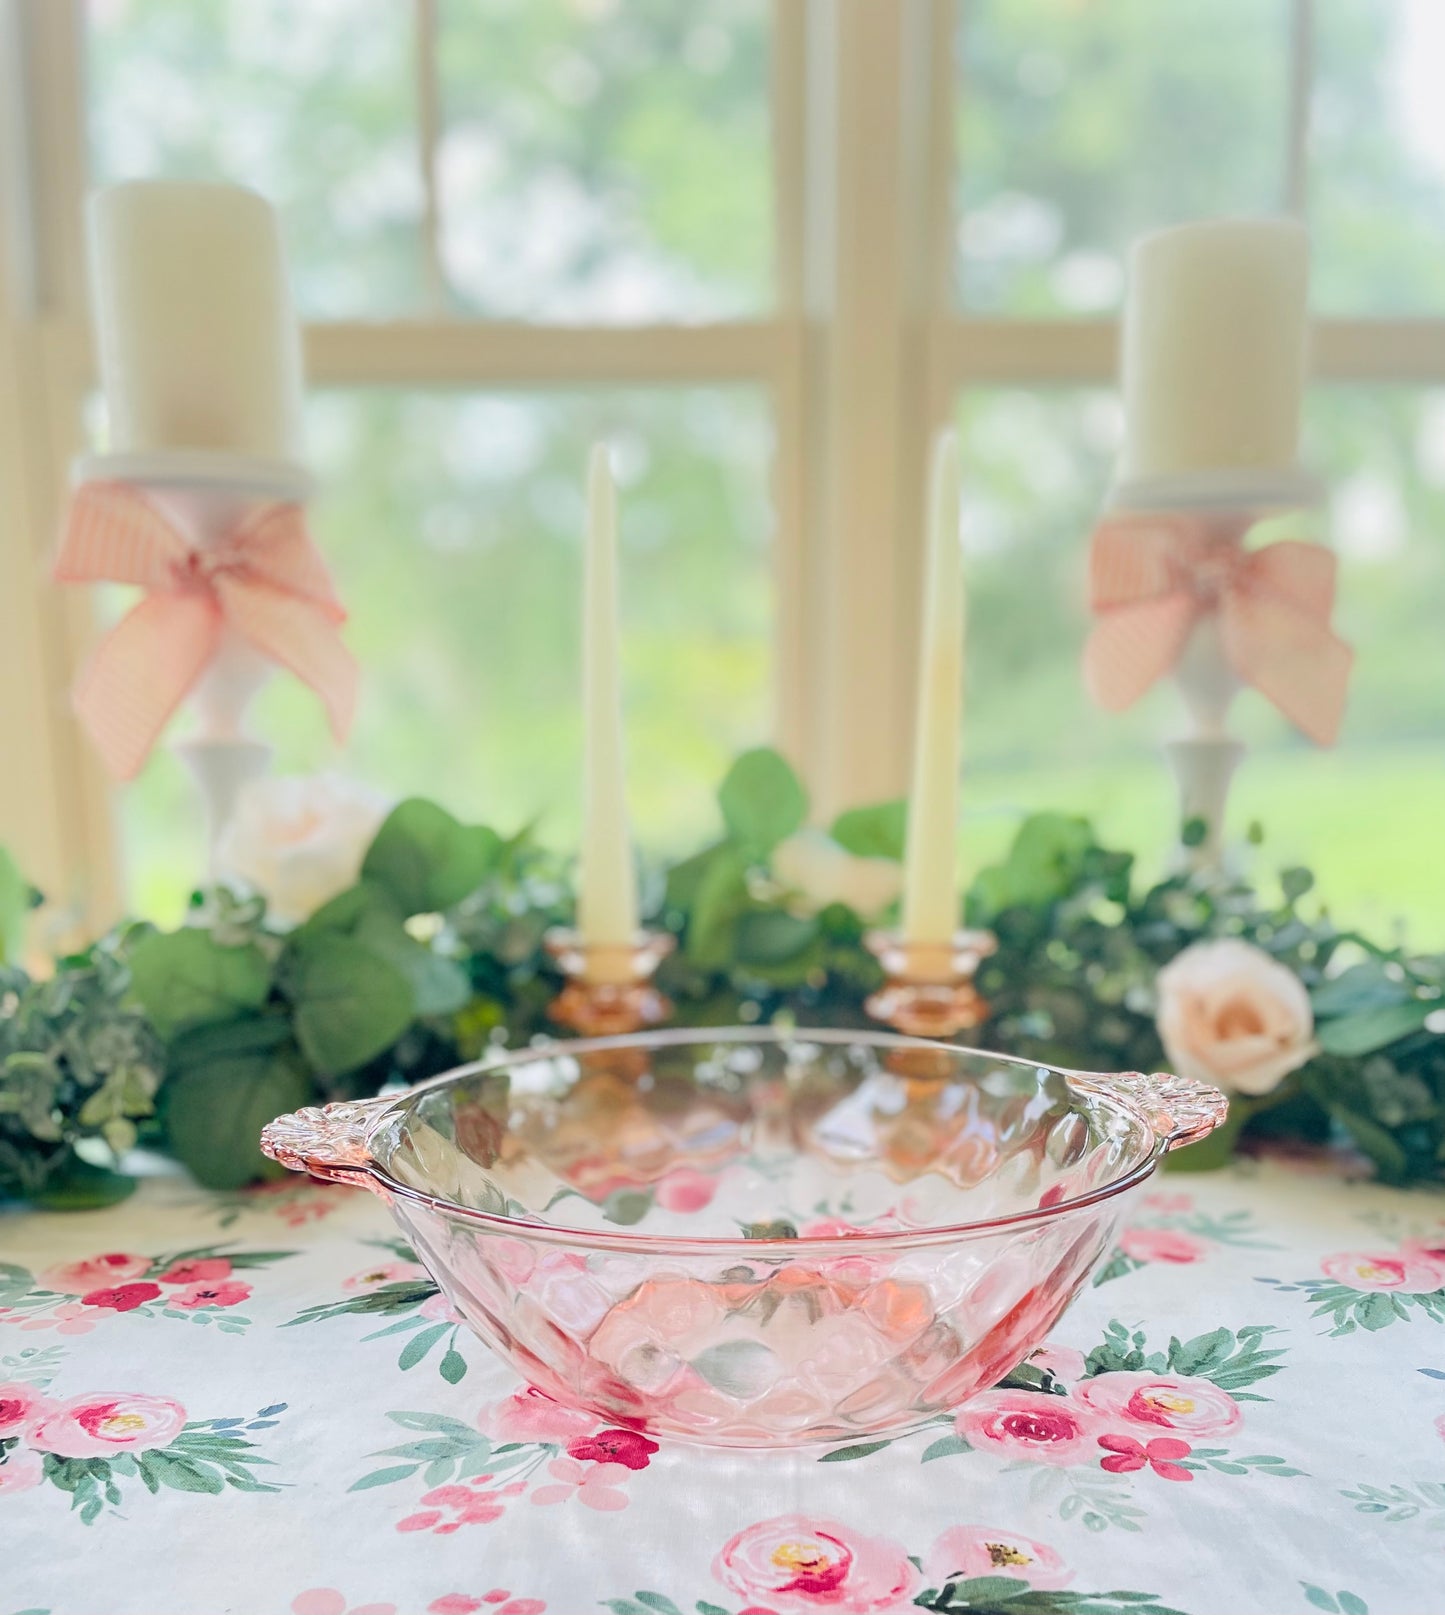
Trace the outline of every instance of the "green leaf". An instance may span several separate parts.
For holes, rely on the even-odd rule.
[[[32,1203],[39,1209],[60,1211],[93,1210],[109,1207],[129,1197],[136,1189],[135,1180],[119,1172],[89,1162],[69,1152],[67,1162],[60,1170],[52,1169],[42,1188],[32,1196]]]
[[[454,905],[480,887],[500,862],[505,845],[495,831],[483,826],[464,826],[437,804],[413,797],[399,804],[382,824],[361,866],[363,877],[384,889],[405,915],[438,912]]]
[[[602,1215],[607,1221],[622,1226],[633,1226],[646,1216],[652,1205],[652,1194],[650,1190],[628,1190],[618,1189],[608,1195],[602,1204]]]
[[[733,764],[719,790],[718,800],[729,835],[753,858],[766,858],[778,844],[800,828],[806,819],[808,804],[807,794],[792,768],[780,754],[769,748],[759,748],[743,753]]]
[[[307,921],[302,930],[312,936],[327,932],[353,938],[393,967],[410,983],[416,1015],[431,1016],[451,1014],[465,1004],[471,995],[470,979],[462,965],[412,937],[405,929],[405,916],[387,891],[372,882],[363,882],[331,900]]]
[[[645,1591],[638,1591],[633,1595],[639,1603],[661,1615],[683,1615],[678,1607],[670,1598],[658,1593]]]
[[[1419,1029],[1437,1004],[1433,1001],[1410,1000],[1402,1003],[1387,1004],[1321,1023],[1316,1030],[1317,1041],[1326,1053],[1344,1057],[1357,1057],[1373,1052]]]
[[[408,1027],[414,1015],[413,991],[403,974],[358,941],[336,933],[297,933],[283,961],[282,982],[293,1003],[297,1039],[305,1055],[319,1071],[339,1075],[367,1063],[390,1047]]]
[[[921,1456],[920,1462],[925,1463],[946,1457],[964,1454],[972,1450],[970,1443],[965,1439],[955,1434],[950,1434],[936,1440],[927,1447]]]
[[[1315,1015],[1322,1018],[1351,1015],[1361,1011],[1399,1004],[1410,1000],[1412,993],[1408,983],[1388,974],[1383,961],[1368,959],[1325,981],[1311,992],[1311,1002]]]
[[[734,922],[747,909],[748,899],[746,883],[748,860],[735,846],[721,844],[697,882],[694,904],[689,915],[685,948],[689,959],[704,969],[724,969],[733,957],[732,941]]]
[[[1317,1609],[1327,1612],[1327,1615],[1339,1615],[1339,1606],[1335,1598],[1323,1589],[1312,1584],[1301,1582],[1307,1601]]]
[[[1295,866],[1282,870],[1279,877],[1282,893],[1287,903],[1294,903],[1311,890],[1315,883],[1315,878],[1311,871],[1301,866]]]
[[[1045,907],[1060,900],[1076,888],[1082,878],[1088,852],[1095,844],[1092,825],[1084,818],[1049,812],[1031,815],[1019,828],[1005,861],[982,871],[974,885],[974,896],[989,916],[1014,907]]]
[[[0,964],[19,964],[25,952],[26,918],[30,908],[30,889],[13,858],[4,847],[0,845]]]
[[[1209,828],[1207,818],[1196,815],[1185,820],[1181,826],[1180,835],[1181,844],[1187,848],[1196,848],[1202,846],[1207,839]]]
[[[202,929],[184,929],[171,933],[152,932],[140,939],[130,952],[131,989],[151,1023],[167,1039],[185,1028],[231,1020],[243,1013],[259,1009],[268,995],[271,973],[263,952],[253,943],[225,947]]]
[[[891,1445],[891,1439],[855,1444],[831,1450],[820,1457],[818,1462],[831,1462],[850,1461],[866,1457]]]
[[[454,1385],[459,1383],[466,1375],[468,1371],[467,1363],[454,1346],[449,1346],[439,1365],[440,1374],[447,1383]]]
[[[404,1464],[384,1468],[362,1477],[348,1488],[348,1492],[356,1492],[394,1483],[408,1478],[414,1474],[419,1466],[415,1464]]]
[[[905,853],[907,820],[907,801],[900,799],[877,805],[847,810],[836,818],[829,832],[833,840],[851,854],[861,857],[901,860]]]
[[[7,1307],[30,1291],[35,1284],[31,1271],[16,1264],[0,1263],[0,1307]]]
[[[214,1189],[235,1189],[264,1176],[274,1175],[277,1169],[259,1153],[259,1131],[270,1120],[308,1104],[315,1097],[308,1076],[290,1059],[271,1055],[242,1055],[185,1064],[173,1071],[161,1090],[161,1112],[170,1149],[203,1186]]]
[[[819,928],[816,919],[798,917],[780,910],[760,910],[744,913],[739,919],[733,936],[736,953],[740,963],[762,966],[774,966],[788,962],[804,952],[817,939]]]
[[[398,1359],[398,1366],[406,1371],[420,1363],[427,1353],[450,1329],[453,1325],[443,1322],[428,1327],[415,1334],[401,1352]]]
[[[1351,1592],[1342,1590],[1337,1593],[1339,1606],[1344,1615],[1369,1615],[1367,1604],[1364,1600]]]

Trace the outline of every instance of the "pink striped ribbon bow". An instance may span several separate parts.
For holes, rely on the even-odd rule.
[[[1084,651],[1085,680],[1091,696],[1107,710],[1123,710],[1176,665],[1198,620],[1217,613],[1224,656],[1236,676],[1262,693],[1309,738],[1322,745],[1332,744],[1340,728],[1353,652],[1329,627],[1335,589],[1335,558],[1329,550],[1312,543],[1280,541],[1249,551],[1202,519],[1180,514],[1129,514],[1106,518],[1094,532],[1090,554],[1090,594],[1095,623]]]
[[[132,487],[118,483],[84,484],[73,497],[54,570],[56,581],[138,584],[148,593],[101,641],[74,686],[73,704],[112,773],[126,780],[138,774],[159,734],[219,651],[229,628],[313,687],[325,706],[333,733],[341,740],[349,729],[356,701],[357,668],[338,631],[346,616],[297,504],[268,504],[248,514],[214,547],[198,548]]]

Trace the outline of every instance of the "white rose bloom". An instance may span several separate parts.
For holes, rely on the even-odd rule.
[[[781,843],[772,854],[772,873],[779,884],[796,894],[798,908],[810,914],[834,902],[844,903],[863,916],[874,916],[898,895],[902,878],[902,865],[891,859],[853,856],[821,829],[804,829]]]
[[[1211,1083],[1228,1092],[1254,1096],[1270,1093],[1287,1074],[1306,1062],[1316,1051],[1311,1004],[1304,986],[1291,971],[1257,947],[1236,938],[1194,944],[1183,951],[1158,974],[1156,1025],[1172,1067],[1179,1074]]]
[[[353,780],[329,773],[320,775],[264,778],[247,783],[239,795],[234,813],[219,843],[218,860],[221,872],[265,896],[270,914],[285,923],[300,923],[357,879],[365,852],[393,804],[388,797]]]

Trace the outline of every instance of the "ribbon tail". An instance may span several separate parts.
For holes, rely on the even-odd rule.
[[[1325,747],[1336,742],[1344,711],[1353,651],[1318,617],[1300,610],[1279,596],[1240,592],[1227,595],[1221,615],[1222,644],[1228,660],[1240,678],[1261,692],[1283,715],[1315,743]]]
[[[1099,615],[1084,648],[1083,665],[1086,687],[1092,699],[1107,711],[1121,711],[1131,705],[1175,664],[1184,647],[1195,616],[1194,600],[1181,592],[1134,605],[1107,610]]]
[[[324,606],[263,584],[230,579],[217,579],[217,591],[226,619],[262,653],[274,659],[314,689],[324,704],[333,735],[339,743],[347,737],[354,716],[359,678],[357,663],[343,642],[337,625]]]
[[[124,781],[138,774],[155,742],[216,651],[223,626],[215,602],[207,597],[163,595],[144,598],[102,639],[75,682],[72,704],[111,773]]]

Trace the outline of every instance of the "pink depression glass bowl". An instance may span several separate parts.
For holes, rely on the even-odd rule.
[[[993,1385],[1041,1342],[1112,1243],[1126,1206],[1169,1148],[1202,1136],[1223,1120],[1227,1100],[1214,1088],[1173,1076],[1075,1074],[989,1053],[869,1032],[726,1029],[552,1044],[451,1073],[401,1094],[301,1111],[268,1124],[261,1147],[286,1167],[369,1188],[383,1199],[448,1299],[473,1330],[536,1388],[616,1424],[717,1447],[771,1447],[899,1434]]]

